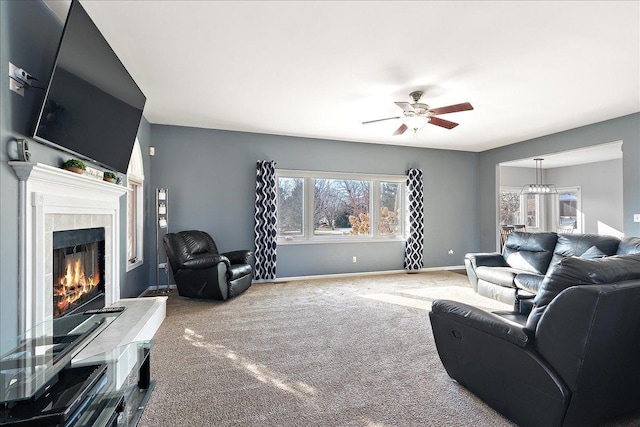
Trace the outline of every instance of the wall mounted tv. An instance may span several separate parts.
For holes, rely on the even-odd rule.
[[[80,3],[73,0],[68,13],[50,80],[34,132],[35,140],[64,150],[106,168],[126,173],[146,99],[144,95]]]

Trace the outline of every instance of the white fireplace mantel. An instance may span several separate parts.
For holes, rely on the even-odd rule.
[[[20,181],[20,219],[19,304],[21,316],[19,324],[21,334],[51,319],[53,315],[52,262],[53,232],[80,228],[105,227],[105,304],[109,305],[119,300],[120,296],[119,282],[120,272],[120,197],[128,191],[125,187],[39,163],[21,162],[12,161],[8,163],[13,168]]]

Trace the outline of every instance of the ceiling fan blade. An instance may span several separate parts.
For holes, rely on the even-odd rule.
[[[466,103],[462,103],[443,107],[435,108],[430,110],[432,113],[437,115],[457,112],[471,110],[473,110],[473,106],[468,102]]]
[[[368,121],[362,122],[363,125],[366,124],[372,123],[389,120],[395,119],[399,119],[401,117],[399,116],[395,117],[391,117],[387,118],[379,119]]]
[[[400,135],[402,134],[408,129],[407,125],[403,123],[393,134],[394,135]]]
[[[403,109],[403,111],[408,112],[413,112],[415,111],[410,103],[406,102],[395,102],[396,105]]]
[[[432,116],[429,120],[429,123],[435,125],[446,128],[447,129],[451,129],[459,125],[458,124],[458,123],[453,122],[436,117]]]

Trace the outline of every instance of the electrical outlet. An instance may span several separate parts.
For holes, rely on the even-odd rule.
[[[161,269],[166,269],[167,265],[167,263],[159,263],[158,267]]]
[[[640,222],[640,214],[634,214],[634,217],[633,218],[634,222]]]
[[[357,261],[357,257],[355,256],[353,256],[352,261],[354,263],[358,262]]]
[[[10,81],[10,90],[22,96],[24,96],[24,85],[16,80],[10,77],[9,79]]]
[[[454,253],[453,249],[450,249],[448,252],[449,255],[453,255]]]

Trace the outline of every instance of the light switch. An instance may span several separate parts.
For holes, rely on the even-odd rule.
[[[634,214],[634,222],[640,222],[640,214]]]

